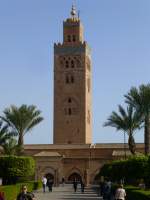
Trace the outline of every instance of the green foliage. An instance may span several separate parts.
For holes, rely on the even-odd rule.
[[[35,162],[33,158],[31,157],[26,157],[8,156],[2,156],[4,157],[0,157],[0,177],[2,177],[4,181],[5,184],[7,184],[14,181],[15,182],[18,178],[19,177],[24,177],[28,178],[28,177],[33,175],[35,170]]]
[[[8,132],[8,126],[7,125],[3,125],[3,121],[0,121],[0,145],[3,146],[10,137],[9,133]]]
[[[136,147],[133,135],[135,131],[135,130],[140,128],[141,120],[141,115],[134,109],[132,105],[129,105],[126,110],[120,105],[118,107],[118,113],[114,111],[112,113],[104,124],[104,126],[110,126],[116,128],[117,131],[120,130],[127,134],[129,138],[128,141],[129,148],[132,154],[135,154],[136,148]]]
[[[150,191],[142,190],[136,187],[130,186],[126,186],[125,188],[127,195],[126,199],[129,200],[135,200],[133,199],[138,200],[150,200]]]
[[[32,182],[27,182],[21,183],[14,185],[0,186],[0,191],[3,191],[5,194],[6,199],[8,200],[12,200],[16,199],[17,196],[21,189],[22,184],[23,185],[26,185],[28,189],[29,193],[30,192],[37,189],[41,188],[42,186],[41,181],[36,181],[38,182],[30,181]],[[35,189],[35,185],[37,186],[36,189]]]
[[[131,88],[127,95],[125,95],[125,102],[134,107],[139,114],[140,112],[142,119],[144,123],[144,135],[145,149],[145,153],[147,156],[150,152],[150,144],[149,140],[150,136],[150,120],[149,122],[150,114],[150,84],[146,84],[146,85],[143,84],[138,87],[139,88],[133,87]]]
[[[4,111],[4,116],[1,116],[1,118],[12,130],[17,136],[18,134],[18,144],[19,146],[23,146],[23,139],[24,135],[28,132],[35,126],[40,123],[43,119],[40,115],[41,113],[41,111],[37,110],[36,106],[32,105],[28,106],[27,105],[23,105],[19,107],[13,105],[9,108],[6,108]]]
[[[34,181],[33,190],[36,190],[42,187],[42,182],[40,181],[36,181],[35,183]]]
[[[14,137],[12,137],[8,139],[7,140],[5,143],[4,145],[3,143],[3,154],[6,155],[16,155],[17,153],[18,148],[17,141]]]
[[[110,163],[105,164],[101,169],[100,174],[102,176],[108,177],[112,179],[114,181],[118,181],[124,178],[127,183],[134,183],[139,179],[145,179],[148,177],[150,177],[150,156],[149,158],[145,156],[135,156],[131,157],[127,160],[121,160],[113,161]]]

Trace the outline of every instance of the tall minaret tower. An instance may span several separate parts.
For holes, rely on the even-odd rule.
[[[90,49],[88,45],[84,40],[83,35],[83,27],[79,18],[76,13],[76,10],[74,6],[72,6],[71,15],[72,16],[63,22],[63,43],[54,44],[54,144],[88,144],[92,143],[92,125],[91,96],[92,98],[91,91],[91,56]]]

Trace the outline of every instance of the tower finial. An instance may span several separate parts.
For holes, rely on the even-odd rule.
[[[72,18],[75,18],[76,16],[76,9],[74,3],[72,6],[72,9],[70,13],[71,13]]]

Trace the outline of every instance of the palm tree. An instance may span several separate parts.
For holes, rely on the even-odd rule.
[[[17,144],[17,140],[13,137],[11,138],[9,138],[5,143],[4,145],[3,143],[3,146],[4,154],[9,155],[16,155],[18,152],[18,148],[19,148]]]
[[[133,135],[134,135],[135,130],[140,128],[140,117],[138,113],[133,108],[131,105],[128,106],[126,112],[125,109],[120,105],[118,106],[119,114],[117,112],[113,111],[109,118],[108,117],[107,122],[104,123],[104,126],[110,126],[116,128],[117,132],[118,130],[122,130],[124,133],[128,134],[128,142],[129,148],[132,154],[135,154],[136,148],[134,137]]]
[[[11,136],[8,131],[8,126],[7,125],[3,125],[3,121],[0,121],[0,146],[3,146],[6,142]]]
[[[137,111],[137,112],[141,113],[143,119],[144,125],[144,137],[145,149],[145,153],[146,155],[150,153],[150,84],[146,84],[148,85],[140,85],[139,88],[133,87],[130,90],[126,96],[125,94],[126,102],[127,103],[133,106]]]
[[[9,108],[6,108],[4,111],[4,116],[1,116],[2,119],[6,122],[9,127],[11,127],[14,132],[18,135],[18,144],[21,148],[23,146],[24,142],[24,136],[27,132],[31,131],[31,129],[42,121],[44,119],[40,116],[41,112],[42,111],[37,110],[36,106],[32,105],[28,106],[27,105],[23,105],[19,107],[13,105]]]

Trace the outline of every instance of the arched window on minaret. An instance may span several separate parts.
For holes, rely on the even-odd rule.
[[[71,98],[68,98],[68,103],[71,103],[72,102]]]
[[[68,35],[68,42],[71,42],[71,37],[72,36]]]
[[[72,111],[70,107],[68,110],[68,114],[71,115],[72,113]]]
[[[65,63],[65,67],[68,68],[69,66],[69,62],[67,60]]]
[[[68,85],[69,81],[69,77],[70,76],[66,75],[66,82]]]
[[[75,61],[71,60],[71,67],[74,68],[74,62]]]
[[[76,40],[76,36],[74,34],[72,37],[73,42],[77,41]]]

